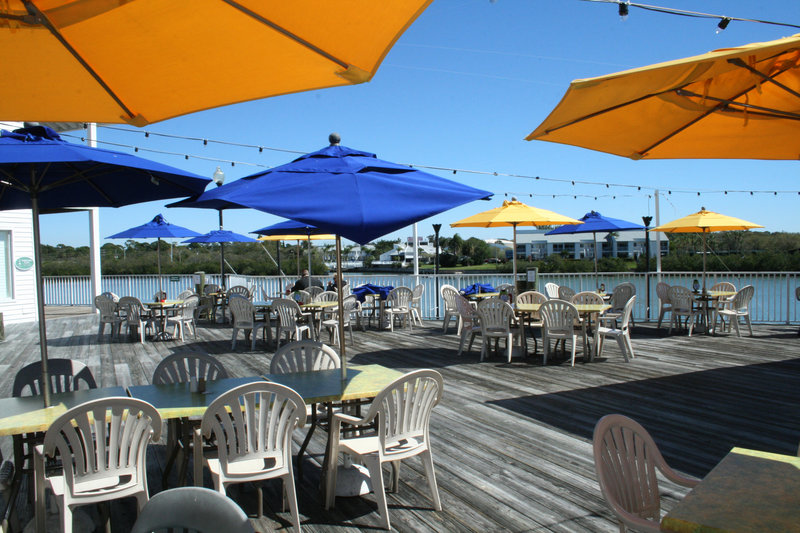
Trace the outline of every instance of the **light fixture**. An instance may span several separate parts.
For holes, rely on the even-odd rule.
[[[629,11],[629,2],[624,2],[620,1],[618,4],[618,9],[619,17],[620,15],[622,21],[625,21],[627,19]]]
[[[727,17],[723,17],[720,21],[717,26],[716,33],[718,34],[726,29],[731,20],[731,18]]]
[[[220,186],[224,184],[225,179],[225,175],[220,166],[217,166],[215,171],[213,174],[212,179],[217,186]]]

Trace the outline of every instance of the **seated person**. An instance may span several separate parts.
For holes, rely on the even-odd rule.
[[[321,288],[323,287],[322,282],[317,279],[311,278],[307,269],[303,269],[301,278],[297,280],[293,286],[287,291],[287,294],[300,290],[304,290],[310,286],[317,286]]]

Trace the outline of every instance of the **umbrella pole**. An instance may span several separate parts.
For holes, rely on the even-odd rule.
[[[220,264],[221,282],[221,286],[223,290],[226,288],[225,280],[224,267],[224,261],[225,263],[224,254],[224,243],[220,242]]]
[[[599,287],[598,280],[598,258],[597,247],[596,232],[592,232],[593,234],[593,238],[594,248],[593,252],[594,260],[594,270],[596,282],[596,287],[600,288]]]
[[[345,342],[343,296],[343,287],[341,251],[341,238],[337,233],[336,238],[336,280],[338,307],[338,322],[340,349],[342,380],[346,380],[347,374],[347,364]]]
[[[309,231],[308,236],[308,242],[307,240],[308,248],[308,266],[309,276],[311,275],[312,271],[312,257],[311,240],[311,236]]]
[[[512,284],[516,291],[517,269],[517,255],[516,251],[517,247],[517,222],[512,223],[513,229],[513,246],[512,255],[513,273],[513,277]]]
[[[38,200],[35,193],[31,196],[32,208],[32,214],[34,245],[34,259],[37,295],[37,302],[39,322],[39,333],[41,360],[41,371],[43,387],[41,392],[45,408],[50,406],[50,383],[48,365],[48,361],[45,314],[43,281],[40,263],[41,259],[39,213]]]
[[[706,292],[706,231],[704,230],[702,234],[703,236],[702,245],[703,243],[703,270],[702,287],[702,291],[704,295]]]
[[[161,267],[160,256],[160,236],[157,240],[157,256],[158,278],[158,284],[159,296],[162,291]]]
[[[297,239],[297,274],[299,278],[301,275],[300,259],[300,255],[301,241]]]

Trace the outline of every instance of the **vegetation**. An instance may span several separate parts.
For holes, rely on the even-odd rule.
[[[800,233],[740,232],[721,232],[706,235],[710,252],[706,258],[708,271],[800,271]],[[240,275],[276,275],[279,269],[270,257],[277,260],[279,249],[282,271],[291,276],[307,266],[307,243],[265,242],[261,243],[231,243],[225,245],[225,259]],[[501,257],[496,248],[477,238],[463,239],[457,233],[452,237],[440,237],[440,269],[489,270],[495,272],[512,272],[511,262],[493,263]],[[107,243],[101,249],[102,270],[105,275],[152,274],[157,273],[156,243],[130,240],[123,244]],[[214,273],[220,270],[220,246],[216,244],[176,245],[161,241],[161,269],[163,274],[184,274],[200,271]],[[89,275],[89,247],[54,246],[42,245],[42,271],[45,276]],[[702,271],[702,234],[675,234],[670,236],[670,254],[662,258],[662,271]],[[518,261],[518,271],[537,266],[541,272],[591,272],[595,268],[592,260],[575,260],[557,254],[540,261]],[[645,271],[646,265],[643,257],[635,258],[601,258],[597,270],[606,272]],[[312,272],[318,276],[329,273],[324,261],[333,259],[333,245],[313,246]],[[399,241],[379,240],[364,261],[366,269],[383,253]],[[651,271],[656,269],[655,259],[651,259]],[[434,265],[428,264],[422,268],[432,269]],[[432,263],[434,258],[425,258]]]

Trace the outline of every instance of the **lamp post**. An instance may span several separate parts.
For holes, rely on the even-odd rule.
[[[650,259],[649,252],[650,247],[649,226],[652,220],[653,216],[643,216],[642,219],[645,226],[645,263],[646,299],[646,322],[649,322],[650,318],[650,282],[649,277],[650,267],[649,263]]]
[[[221,282],[221,286],[223,290],[226,288],[224,272],[224,243],[220,242],[220,262]],[[212,179],[216,185],[218,187],[224,184],[225,174],[218,165],[213,174]],[[219,219],[219,229],[223,231],[223,209],[218,209]]]
[[[435,258],[435,281],[436,317],[438,321],[440,315],[439,296],[439,253],[440,255],[439,246],[439,234],[442,224],[433,224],[434,234]]]

